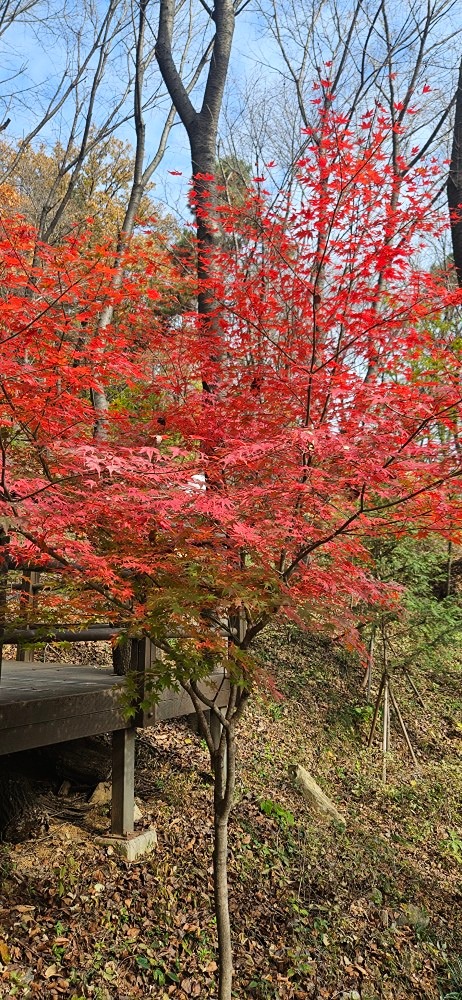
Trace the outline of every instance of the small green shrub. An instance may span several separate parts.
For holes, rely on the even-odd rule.
[[[462,838],[455,830],[449,830],[446,838],[441,843],[441,850],[445,855],[453,857],[458,863],[462,864]]]
[[[462,958],[459,958],[448,964],[449,984],[449,992],[443,991],[441,993],[441,1000],[462,1000]]]
[[[277,820],[283,828],[287,828],[293,826],[295,822],[295,818],[291,811],[286,809],[277,803],[269,799],[263,799],[259,801],[259,807],[261,811],[270,818]]]

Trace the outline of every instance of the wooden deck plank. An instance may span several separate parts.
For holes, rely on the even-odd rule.
[[[25,701],[43,700],[49,698],[54,699],[56,695],[80,693],[84,691],[94,691],[109,690],[121,684],[121,678],[115,676],[111,670],[84,665],[62,664],[25,663],[3,660],[0,687],[0,704],[4,705],[18,700]]]
[[[0,755],[101,733],[128,729],[134,722],[127,719],[122,697],[124,679],[114,675],[110,670],[86,665],[66,664],[23,663],[14,661],[3,661],[0,688]],[[188,695],[183,691],[165,690],[158,703],[138,715],[134,724],[145,726],[194,713],[194,707]],[[217,704],[224,708],[227,703],[229,684],[219,671],[200,684],[210,698],[218,691]]]

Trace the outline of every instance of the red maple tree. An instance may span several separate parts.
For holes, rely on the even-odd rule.
[[[357,133],[333,109],[322,113],[299,167],[298,200],[271,203],[258,180],[245,205],[218,209],[222,249],[212,248],[205,294],[213,305],[206,318],[184,310],[185,292],[197,294],[194,279],[176,271],[169,252],[150,231],[137,236],[125,254],[123,286],[114,291],[110,247],[87,247],[83,236],[55,248],[37,244],[34,233],[19,219],[2,221],[2,265],[0,421],[2,523],[10,538],[9,553],[13,560],[53,566],[64,582],[66,621],[113,620],[131,633],[148,635],[166,653],[158,683],[181,682],[197,701],[197,682],[223,654],[223,633],[230,637],[231,700],[219,746],[203,723],[215,774],[216,834],[226,866],[224,829],[231,807],[234,776],[234,726],[253,682],[268,682],[248,651],[254,638],[274,614],[286,614],[311,627],[323,627],[357,646],[356,623],[370,605],[397,599],[396,585],[379,584],[374,577],[369,540],[380,535],[438,531],[459,538],[461,519],[460,470],[452,434],[441,434],[442,427],[455,431],[462,405],[457,340],[437,333],[436,319],[461,303],[443,269],[429,269],[432,244],[445,227],[432,202],[437,165],[431,163],[409,172],[404,163],[390,167],[384,151],[392,128],[380,112],[365,117]],[[102,385],[111,403],[102,440],[93,437],[92,389]],[[63,620],[63,596],[41,596],[40,620]],[[103,329],[97,319],[107,304],[115,306],[112,323]],[[221,999],[231,994],[229,975],[220,992]],[[228,776],[221,765],[228,754]]]

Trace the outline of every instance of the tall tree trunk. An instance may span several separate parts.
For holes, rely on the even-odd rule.
[[[198,260],[197,264],[199,288],[198,305],[199,314],[207,318],[215,307],[207,287],[213,265],[210,256],[210,250],[219,243],[219,231],[215,217],[216,197],[216,183],[215,179],[218,125],[231,52],[235,22],[235,11],[233,0],[215,0],[213,12],[209,11],[215,26],[215,33],[211,47],[211,57],[200,111],[196,110],[176,65],[173,54],[173,39],[175,12],[175,0],[161,0],[156,51],[159,67],[174,106],[186,130],[190,146],[196,214]],[[205,53],[197,67],[204,65]]]
[[[461,59],[456,97],[455,118],[449,175],[447,183],[447,192],[455,269],[459,287],[462,287],[462,60]]]

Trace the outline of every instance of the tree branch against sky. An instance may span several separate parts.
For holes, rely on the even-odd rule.
[[[56,152],[56,166],[54,174],[49,163],[48,177],[42,181],[42,204],[35,219],[40,236],[47,240],[58,238],[65,220],[72,216],[72,202],[79,195],[83,173],[89,157],[101,150],[103,157],[112,137],[137,145],[134,166],[137,188],[140,192],[140,162],[142,166],[142,186],[145,191],[165,154],[175,117],[154,58],[155,36],[152,25],[154,4],[139,4],[134,0],[106,0],[95,8],[91,4],[79,6],[78,18],[67,5],[52,4],[51,0],[45,8],[37,4],[33,11],[41,10],[44,17],[33,21],[19,10],[15,18],[12,13],[8,26],[12,49],[26,42],[25,54],[16,67],[16,89],[10,96],[4,95],[5,115],[9,113],[10,123],[2,135],[3,153],[0,168],[0,183],[20,182],[23,159],[42,146],[46,153]],[[180,3],[178,22],[179,63],[188,93],[195,86],[210,54],[206,47],[196,63],[194,59],[198,30],[193,18],[188,15],[188,4]],[[33,45],[35,62],[30,79],[24,60]],[[140,161],[140,122],[142,116],[144,129],[143,154]],[[140,55],[139,30],[141,19],[144,25],[142,51]],[[40,73],[49,79],[42,85],[37,78]],[[28,95],[32,89],[34,96],[32,107]],[[53,51],[51,64],[47,53]],[[190,59],[196,64],[189,69]]]
[[[300,129],[313,124],[316,112],[312,102],[319,96],[312,88],[328,78],[333,93],[347,116],[355,120],[379,101],[398,125],[406,124],[404,135],[395,137],[394,154],[402,153],[414,162],[421,153],[442,149],[447,154],[451,125],[451,111],[459,56],[458,51],[459,9],[454,0],[406,0],[402,5],[390,0],[371,0],[347,3],[325,0],[319,3],[304,0],[303,4],[258,0],[261,44],[254,36],[251,49],[259,71],[249,71],[250,84],[235,77],[234,85],[238,92],[229,103],[223,140],[225,149],[244,151],[250,162],[259,161],[258,172],[262,172],[265,162],[274,161],[273,179],[278,184],[285,169],[287,180],[304,149]],[[258,109],[272,107],[271,117]]]

